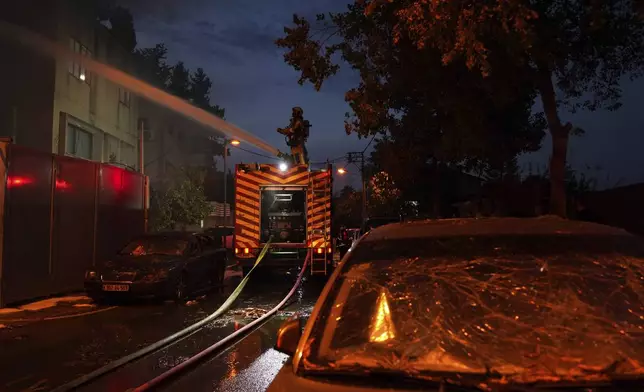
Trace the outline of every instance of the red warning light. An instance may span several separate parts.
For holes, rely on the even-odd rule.
[[[56,189],[65,190],[63,189],[68,189],[70,188],[70,184],[64,180],[56,179],[55,184]]]
[[[7,182],[6,184],[8,188],[15,187],[17,187],[25,185],[32,183],[32,180],[24,177],[13,176],[9,176],[8,178],[7,176]]]
[[[124,186],[123,176],[123,172],[122,169],[115,168],[114,167],[109,175],[109,180],[110,184],[114,190],[119,191],[123,190]]]

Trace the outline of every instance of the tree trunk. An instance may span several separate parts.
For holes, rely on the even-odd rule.
[[[565,218],[567,213],[566,200],[565,173],[569,135],[571,125],[567,124],[563,126],[558,115],[557,106],[554,88],[552,81],[552,73],[548,70],[540,69],[539,76],[539,88],[543,106],[552,140],[552,151],[549,170],[550,180],[550,213]]]
[[[432,215],[435,220],[441,218],[441,198],[440,191],[441,187],[440,162],[434,159],[433,170],[433,180],[432,209]]]

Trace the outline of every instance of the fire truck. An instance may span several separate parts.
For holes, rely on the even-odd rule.
[[[275,268],[287,268],[301,265],[310,250],[312,255],[309,265],[311,274],[329,274],[333,267],[333,249],[331,231],[332,168],[328,163],[316,171],[308,164],[290,166],[285,163],[277,164],[237,164],[235,168],[235,221],[234,244],[236,258],[246,273],[254,264],[258,255],[270,239],[269,248],[260,265]]]

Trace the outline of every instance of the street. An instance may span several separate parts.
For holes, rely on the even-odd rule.
[[[86,316],[8,325],[0,331],[0,343],[2,347],[0,383],[2,391],[50,390],[159,340],[207,316],[218,308],[238,283],[239,277],[229,279],[223,294],[214,292],[185,303],[143,301],[116,305],[102,305]],[[257,270],[235,304],[226,314],[195,334],[113,372],[82,388],[89,391],[122,390],[137,386],[186,359],[231,333],[240,326],[260,316],[279,302],[293,285],[297,271],[291,271],[287,274],[272,274],[262,270]],[[282,320],[295,312],[309,313],[322,287],[321,280],[305,280],[289,305],[274,318],[226,352],[204,364],[184,380],[180,378],[181,385],[170,386],[171,390],[182,390],[186,388],[198,390],[213,390],[213,386],[220,385],[227,390],[264,390],[279,367],[281,354],[272,351],[276,332]],[[258,372],[253,367],[270,365],[270,370],[260,369],[262,377],[248,377],[248,372]]]

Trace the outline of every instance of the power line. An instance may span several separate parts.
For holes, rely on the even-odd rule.
[[[258,156],[270,159],[278,160],[279,161],[280,159],[276,157],[269,156],[245,149],[241,147],[237,147],[235,148]]]
[[[366,152],[366,151],[375,138],[376,134],[374,134],[369,142],[365,148],[364,147],[363,153]]]

